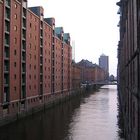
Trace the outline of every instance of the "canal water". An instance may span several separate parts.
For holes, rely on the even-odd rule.
[[[123,139],[119,136],[121,136],[121,131],[119,123],[119,113],[117,95],[117,87],[113,85],[103,86],[99,91],[95,91],[91,93],[81,97],[77,97],[77,98],[48,110],[26,118],[22,120],[0,128],[0,140],[118,140]]]

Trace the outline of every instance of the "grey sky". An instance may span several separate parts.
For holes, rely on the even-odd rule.
[[[112,74],[116,75],[117,58],[117,54],[118,34],[119,36],[117,25],[119,21],[119,17],[117,15],[118,8],[116,5],[117,0],[38,0],[28,0],[28,6],[43,6],[44,10],[44,13],[45,17],[54,17],[56,22],[56,26],[63,26],[64,28],[64,32],[69,32],[71,35],[71,40],[75,40],[75,58],[76,62],[80,61],[82,59],[88,59],[88,60],[93,62],[94,63],[98,63],[98,59],[101,54],[103,53],[109,56],[109,64],[110,74]]]

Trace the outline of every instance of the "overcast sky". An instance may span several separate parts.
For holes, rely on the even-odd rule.
[[[64,30],[64,32],[69,32],[71,36],[71,40],[75,42],[75,61],[77,62],[81,60],[82,59],[88,59],[88,60],[98,64],[98,60],[99,56],[103,53],[109,56],[109,66],[110,74],[112,74],[116,75],[117,59],[117,48],[119,37],[118,29],[117,25],[119,21],[119,17],[117,14],[118,8],[116,5],[117,0],[28,0],[28,6],[43,6],[44,10],[44,16],[47,17],[54,17],[56,26],[63,26]]]

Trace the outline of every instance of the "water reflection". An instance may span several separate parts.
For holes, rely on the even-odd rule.
[[[29,117],[24,120],[8,125],[4,127],[0,128],[0,140],[86,140],[84,139],[91,140],[116,140],[120,139],[118,132],[121,132],[120,129],[117,124],[117,117],[118,113],[117,106],[117,91],[116,86],[105,86],[97,92],[95,92],[91,94],[89,94],[85,97],[79,97],[76,99],[71,100],[73,101],[68,102],[54,108],[38,114],[39,115],[31,116]]]

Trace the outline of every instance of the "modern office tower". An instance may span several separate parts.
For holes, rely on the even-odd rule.
[[[109,57],[103,54],[102,54],[99,59],[99,66],[103,69],[104,69],[106,73],[105,76],[106,74],[105,78],[106,76],[105,80],[108,80],[109,78]]]
[[[102,54],[99,59],[99,66],[105,70],[105,71],[109,72],[109,57],[103,54]]]
[[[140,50],[140,20],[140,1],[138,0],[122,0],[117,3],[117,4],[120,8],[118,14],[120,14],[120,20],[119,24],[120,30],[120,39],[118,47],[118,84],[119,96],[120,104],[123,116],[125,136],[127,140],[139,140],[140,138]]]

